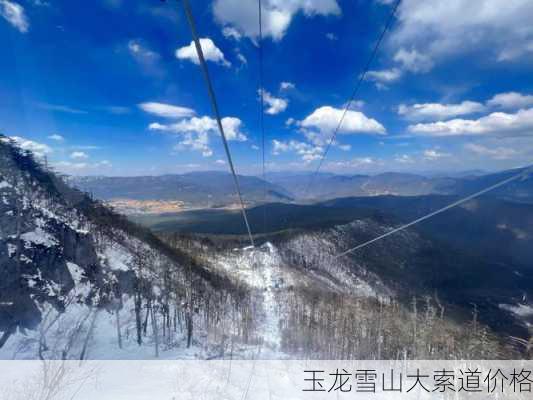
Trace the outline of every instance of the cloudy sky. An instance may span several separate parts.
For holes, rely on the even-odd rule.
[[[97,0],[81,3],[65,0],[0,0],[0,131],[47,158],[57,169],[65,173],[116,175],[157,174],[228,168],[185,17],[179,0]],[[345,118],[341,130],[323,166],[324,170],[347,173],[375,173],[385,171],[493,170],[533,164],[533,4],[528,0],[453,0],[403,0],[393,24]],[[264,88],[259,87],[257,0],[205,0],[191,1],[201,41],[211,73],[238,172],[252,174],[260,170],[261,147],[259,93],[264,95],[267,169],[273,171],[314,169],[394,5],[392,0],[263,0]]]

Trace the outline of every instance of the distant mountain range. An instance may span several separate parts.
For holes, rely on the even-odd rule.
[[[101,200],[127,199],[134,200],[161,200],[165,201],[176,200],[183,201],[186,205],[198,207],[215,207],[237,203],[233,179],[230,173],[211,171],[209,172],[195,172],[179,175],[145,176],[133,177],[70,177],[70,183],[82,190]],[[293,200],[289,192],[277,185],[253,176],[240,176],[239,181],[244,199],[247,203],[256,203],[263,200],[266,188],[266,202],[279,201],[289,202]]]
[[[264,202],[292,202],[296,201],[313,202],[345,197],[362,197],[386,195],[401,196],[416,196],[436,194],[465,196],[480,190],[520,172],[520,168],[496,173],[479,175],[479,171],[462,174],[427,176],[406,173],[390,172],[371,176],[367,175],[341,175],[329,173],[320,173],[315,176],[308,172],[296,173],[279,172],[267,174],[267,182],[258,177],[240,175],[239,179],[244,199],[249,205]],[[184,202],[186,206],[198,208],[210,208],[235,204],[237,200],[235,194],[234,184],[230,173],[215,171],[208,171],[174,175],[127,177],[70,177],[70,182],[78,188],[102,200],[128,199],[133,200],[159,200],[166,201],[179,200]],[[533,203],[533,176],[526,179],[515,181],[488,193],[487,196],[518,202]],[[265,188],[267,195],[264,199]]]
[[[440,175],[432,177],[406,173],[389,172],[372,176],[364,175],[339,175],[328,173],[320,173],[313,177],[311,173],[293,174],[283,174],[277,173],[268,175],[269,181],[284,188],[296,198],[304,200],[323,200],[355,196],[362,197],[383,195],[406,196],[416,196],[433,194],[450,195],[468,195],[485,188],[522,171],[524,169],[516,169],[501,172],[481,175],[475,173],[455,174],[451,176]],[[499,188],[488,194],[488,196],[509,200],[523,202],[533,202],[533,177],[529,175],[527,179],[516,181]]]

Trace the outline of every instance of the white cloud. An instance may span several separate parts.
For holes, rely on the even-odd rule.
[[[512,61],[523,56],[528,56],[533,53],[533,40],[529,40],[524,43],[517,45],[511,45],[507,48],[503,48],[498,56],[498,61]]]
[[[128,43],[128,49],[133,56],[144,59],[149,60],[155,59],[159,57],[159,55],[146,47],[138,40],[130,40]]]
[[[37,106],[45,110],[56,112],[61,112],[73,114],[88,114],[88,112],[87,111],[75,108],[65,105],[56,104],[42,103],[37,103]]]
[[[237,50],[236,55],[237,59],[241,62],[241,66],[247,65],[248,62],[245,56]]]
[[[259,146],[255,145],[251,145],[251,148],[254,150],[258,150],[261,148]]]
[[[414,158],[412,156],[405,154],[401,154],[403,155],[396,155],[394,159],[394,161],[395,161],[401,164],[410,164],[415,162]]]
[[[219,165],[226,165],[226,161],[221,159],[217,159],[216,161],[215,159],[215,163]]]
[[[334,33],[329,32],[325,34],[326,38],[332,41],[334,41],[338,40],[337,34],[336,36]]]
[[[176,150],[182,150],[189,149],[201,152],[203,157],[209,157],[213,155],[213,152],[209,145],[209,136],[207,132],[183,132],[183,139],[173,148]]]
[[[203,167],[205,167],[205,165],[194,163],[190,163],[186,164],[178,165],[178,167],[189,169],[200,169]]]
[[[53,134],[48,136],[48,139],[60,142],[64,141],[64,137],[58,134]]]
[[[295,88],[295,84],[291,82],[284,81],[280,83],[280,89],[281,91],[286,90],[291,90]]]
[[[331,161],[325,164],[324,169],[327,170],[340,171],[344,171],[344,172],[348,169],[359,168],[357,169],[363,168],[367,168],[373,166],[382,164],[382,160],[377,160],[371,157],[357,157],[350,160],[344,161]]]
[[[87,153],[80,151],[75,151],[70,154],[70,158],[75,159],[88,159],[89,157]]]
[[[504,108],[511,109],[517,109],[522,108],[533,105],[533,95],[525,95],[520,93],[514,92],[507,92],[505,93],[497,94],[487,101],[487,105],[491,106]]]
[[[275,115],[285,111],[288,105],[288,101],[284,99],[275,97],[265,90],[262,90],[264,102],[269,106],[265,110],[265,114]],[[261,94],[261,89],[259,89],[257,93]]]
[[[272,140],[272,146],[273,144],[272,153],[276,155],[290,151],[295,152],[301,157],[302,161],[307,163],[320,158],[323,152],[323,148],[320,146],[316,146],[303,142],[292,140],[284,142],[285,141]]]
[[[103,160],[94,163],[82,162],[60,161],[53,164],[55,168],[62,172],[69,174],[78,175],[76,174],[91,173],[98,172],[112,167],[111,162],[107,160]]]
[[[503,147],[498,147],[490,148],[479,144],[473,143],[468,143],[464,145],[467,150],[478,155],[483,156],[487,156],[490,158],[497,160],[505,160],[513,158],[520,153],[514,149]]]
[[[148,127],[149,130],[172,131],[172,125],[157,123],[159,122],[153,122],[155,123],[150,123]]]
[[[196,132],[197,133],[214,133],[218,134],[218,126],[216,120],[207,116],[201,117],[193,117],[188,119],[184,119],[176,123],[170,124],[153,123],[149,125],[149,129],[154,130],[158,130],[176,133]],[[246,135],[241,132],[242,121],[240,119],[233,117],[224,117],[221,121],[227,140],[240,141],[246,141],[247,139]]]
[[[15,2],[7,0],[0,0],[0,15],[14,27],[22,33],[28,32],[29,28],[29,22],[26,15],[23,7],[19,4]]]
[[[142,110],[146,112],[160,117],[169,118],[173,118],[177,119],[186,117],[190,117],[194,115],[195,111],[191,109],[186,107],[176,106],[168,104],[155,102],[146,102],[138,105]]]
[[[52,148],[47,145],[17,136],[11,136],[10,138],[15,142],[17,146],[24,150],[31,151],[34,155],[38,157],[42,157],[53,152]]]
[[[204,57],[206,61],[211,61],[222,65],[226,67],[231,66],[231,63],[225,59],[223,52],[218,48],[210,38],[200,38],[200,45],[202,49]],[[193,41],[191,41],[190,45],[179,48],[176,50],[175,54],[178,59],[186,59],[196,64],[199,64],[199,59],[197,54],[195,45]]]
[[[402,65],[403,69],[416,73],[426,72],[430,70],[433,66],[433,61],[426,55],[421,54],[417,51],[413,49],[409,51],[403,48],[397,51],[393,59]]]
[[[160,62],[161,56],[156,52],[150,49],[144,41],[139,39],[131,39],[127,44],[127,49],[130,54],[139,65],[142,72],[149,76],[155,76],[160,78],[165,76],[167,72]]]
[[[110,161],[106,160],[101,160],[103,161],[99,161],[96,165],[100,166],[111,167],[112,165],[112,163]]]
[[[440,159],[444,157],[449,157],[450,155],[451,154],[441,152],[436,149],[428,149],[423,152],[423,156],[425,160],[435,160]]]
[[[323,16],[327,16],[332,15],[337,16],[341,14],[341,10],[336,0],[292,0],[288,1],[274,0],[265,0],[263,4],[262,14],[263,30],[264,37],[270,37],[276,41],[281,40],[285,34],[295,14],[301,12],[307,17],[311,17],[316,15]],[[213,7],[213,13],[216,21],[226,29],[231,27],[241,35],[255,40],[258,36],[258,13],[257,4],[252,1],[232,0],[215,0]]]
[[[382,82],[388,83],[396,80],[400,78],[402,72],[398,69],[394,68],[393,69],[379,70],[371,70],[367,72],[366,77],[367,80]]]
[[[501,0],[457,0],[444,2],[440,0],[409,0],[401,3],[397,13],[398,22],[390,38],[390,43],[393,48],[409,48],[434,60],[451,55],[472,52],[487,51],[492,54],[494,60],[507,61],[531,54],[533,50],[533,3],[529,0],[507,0],[503,5]]]
[[[427,136],[448,136],[471,135],[485,135],[516,136],[533,135],[533,108],[518,111],[513,114],[498,112],[493,113],[475,120],[459,119],[455,119],[430,123],[421,123],[408,126],[408,131],[412,133]]]
[[[238,41],[242,38],[242,34],[236,29],[230,26],[227,26],[223,28],[222,32],[225,38],[231,38]]]
[[[360,158],[355,158],[351,160],[351,165],[354,166],[368,165],[375,164],[376,162],[376,160],[370,157],[358,157]]]
[[[234,141],[246,141],[247,139],[246,135],[241,131],[242,122],[239,118],[233,117],[225,117],[221,120],[227,140]]]
[[[336,129],[339,122],[344,113],[344,110],[328,106],[324,106],[314,110],[314,111],[298,124],[303,128],[308,129],[315,129],[322,133],[330,134]],[[368,117],[360,111],[347,110],[342,125],[339,130],[339,134],[355,134],[359,133],[382,134],[386,133],[384,126],[374,119]]]
[[[196,151],[200,151],[204,157],[208,157],[212,156],[213,152],[210,146],[210,135],[219,135],[218,126],[216,120],[207,116],[201,117],[194,117],[176,122],[171,124],[151,123],[148,129],[179,134],[180,140],[174,149],[178,150],[191,149]],[[233,117],[226,117],[222,119],[222,123],[226,137],[228,141],[247,141],[247,136],[241,131],[242,123],[240,119]]]
[[[401,104],[398,108],[398,114],[410,119],[443,119],[458,116],[481,112],[485,110],[484,105],[480,103],[471,101],[464,101],[458,104],[451,104],[429,103],[407,105]]]
[[[340,144],[342,145],[337,145],[338,148],[343,151],[350,151],[351,149],[351,145],[347,144]]]
[[[90,145],[73,145],[75,146],[70,146],[75,149],[86,150],[98,150],[102,148],[100,146]]]
[[[378,70],[371,70],[366,73],[365,78],[367,80],[375,82],[378,89],[382,89],[386,88],[386,84],[391,83],[399,79],[402,75],[402,71],[397,68],[390,68],[392,69]]]
[[[64,171],[68,169],[73,170],[79,170],[88,168],[89,164],[87,163],[80,162],[60,161],[61,162],[54,163],[54,166],[59,169]]]

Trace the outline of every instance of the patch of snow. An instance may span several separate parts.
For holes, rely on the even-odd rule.
[[[8,251],[8,256],[11,258],[16,254],[17,250],[17,246],[13,245],[15,244],[8,243],[7,245]]]
[[[217,256],[213,261],[214,266],[223,270],[232,277],[246,284],[251,288],[258,291],[262,299],[262,314],[259,318],[260,322],[259,333],[263,340],[262,357],[273,358],[283,358],[284,356],[279,350],[281,346],[282,336],[280,326],[282,305],[275,294],[281,287],[293,283],[293,279],[283,266],[283,262],[277,250],[273,244],[268,242],[258,248],[247,247],[242,249],[235,249],[230,253],[224,256]]]
[[[120,326],[122,342],[122,349],[118,344],[117,318],[115,313],[100,309],[94,317],[95,308],[78,303],[70,303],[51,328],[46,335],[46,342],[50,345],[45,357],[53,359],[60,359],[62,350],[68,346],[72,349],[68,357],[76,359],[79,355],[93,316],[95,320],[94,329],[87,349],[86,358],[94,360],[126,360],[155,359],[154,342],[149,329],[147,335],[143,337],[143,342],[140,346],[136,343],[134,302],[132,298],[124,296],[124,304],[120,312]],[[23,359],[38,359],[37,346],[40,334],[38,330],[27,330],[23,333],[19,331],[12,335],[4,346],[0,350],[0,360]],[[186,334],[178,331],[169,346],[165,340],[161,342],[159,359],[175,360],[180,359],[205,359],[209,357],[207,350],[199,345],[194,341],[190,348],[186,347]],[[54,310],[50,310],[50,306],[40,306],[43,315],[48,315],[48,322],[53,321],[58,313]],[[72,329],[76,328],[83,321],[82,333],[74,343],[68,343],[72,333]],[[195,334],[200,335],[201,331]]]
[[[37,270],[37,272],[35,275],[31,275],[25,274],[21,275],[21,277],[27,280],[27,284],[29,288],[33,288],[37,286],[37,285],[42,279],[42,275],[40,270]]]
[[[25,241],[25,247],[30,249],[32,244],[42,245],[46,247],[52,247],[58,245],[57,241],[52,235],[45,231],[41,227],[37,227],[34,231],[27,232],[21,235],[21,239]]]
[[[265,317],[263,325],[263,338],[266,343],[272,350],[276,350],[280,348],[281,344],[280,317],[280,306],[276,300],[274,290],[279,287],[279,263],[272,262],[277,258],[274,256],[274,247],[269,242],[265,246],[268,252],[262,253],[259,262],[263,262],[262,276],[265,283],[264,300],[264,305]]]
[[[9,188],[10,188],[13,186],[6,181],[2,180],[1,182],[0,180],[0,189]]]
[[[118,270],[127,271],[131,270],[132,260],[132,256],[126,249],[121,246],[117,244],[112,244],[114,245],[106,246],[102,255],[106,260],[109,266],[113,270]]]
[[[530,237],[529,236],[524,230],[517,228],[515,228],[504,223],[497,224],[497,228],[501,230],[507,230],[511,232],[515,237],[516,239],[521,240],[526,240]]]
[[[509,304],[500,304],[499,306],[500,308],[511,312],[516,315],[520,317],[528,317],[533,316],[533,306],[524,304],[511,305]]]
[[[77,285],[81,282],[83,275],[83,269],[81,268],[76,264],[71,262],[67,262],[66,264],[72,278],[76,285]]]

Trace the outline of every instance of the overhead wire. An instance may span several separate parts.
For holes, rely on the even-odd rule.
[[[265,142],[264,115],[264,74],[263,51],[262,13],[262,1],[258,0],[259,32],[258,44],[259,66],[259,85],[260,107],[260,123],[262,147],[262,168],[263,190],[263,232],[266,233],[266,224],[267,218],[266,211],[267,188],[265,160],[266,159]]]
[[[373,239],[367,241],[345,251],[335,256],[335,258],[339,258],[369,245],[394,234],[404,230],[414,225],[424,221],[430,218],[476,198],[488,192],[498,188],[511,182],[520,179],[524,179],[533,173],[533,167],[525,168],[521,172],[488,187],[463,198],[437,210],[425,215],[399,227],[385,233]]]
[[[214,90],[198,35],[194,18],[190,4],[188,0],[182,0],[185,12],[190,28],[193,40],[206,85],[213,112],[215,116],[225,152],[233,179],[236,192],[249,239],[252,247],[255,247],[253,235],[250,226],[246,211],[246,208],[243,200],[238,177],[236,173],[234,165],[228,143],[224,130]]]
[[[366,64],[365,65],[363,71],[360,75],[356,85],[345,105],[344,109],[338,123],[329,140],[324,151],[320,157],[317,167],[310,178],[307,186],[304,192],[304,197],[305,197],[312,185],[322,166],[324,161],[328,154],[331,147],[335,140],[347,114],[365,78],[383,40],[386,33],[390,28],[394,19],[397,10],[402,0],[397,0],[391,11],[384,28],[381,33]]]

